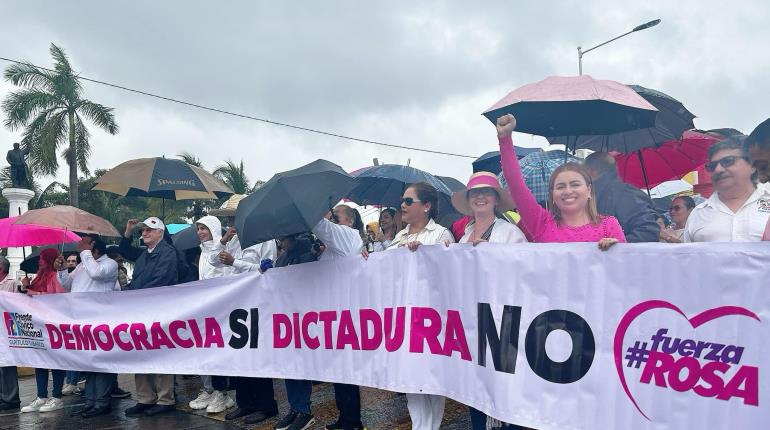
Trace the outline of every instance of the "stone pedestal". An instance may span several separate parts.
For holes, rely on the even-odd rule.
[[[9,217],[14,217],[24,213],[28,210],[28,203],[35,195],[34,191],[20,188],[6,188],[2,190],[2,195],[9,201]],[[28,256],[31,252],[31,247],[20,248],[8,248],[7,257],[11,265],[9,276],[18,279],[21,274],[17,274],[20,265],[24,258],[25,252]]]

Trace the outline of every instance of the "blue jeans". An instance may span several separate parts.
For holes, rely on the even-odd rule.
[[[66,371],[66,378],[65,380],[67,384],[76,385],[80,379],[80,372],[76,371]]]
[[[49,369],[41,369],[35,368],[35,375],[37,390],[37,397],[44,399],[48,397],[48,381]],[[50,371],[53,377],[52,397],[61,398],[62,396],[62,390],[66,373],[64,370],[59,370],[55,369]]]
[[[312,385],[311,381],[303,380],[292,380],[286,379],[285,382],[289,404],[292,411],[310,414],[310,399],[312,392]]]

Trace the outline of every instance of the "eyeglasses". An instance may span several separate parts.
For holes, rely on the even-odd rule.
[[[705,164],[705,169],[709,172],[713,172],[717,169],[717,165],[721,165],[723,168],[727,168],[733,165],[737,160],[741,159],[745,159],[745,157],[737,156],[733,155],[731,156],[727,156],[720,159]]]
[[[414,199],[410,197],[406,197],[401,199],[401,204],[405,204],[406,206],[410,206],[414,203],[416,202],[420,202],[422,201],[418,199]]]
[[[683,209],[685,209],[680,205],[673,205],[675,206],[671,206],[669,209],[670,212],[677,212]]]

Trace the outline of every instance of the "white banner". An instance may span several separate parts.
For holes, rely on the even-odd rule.
[[[63,294],[30,297],[8,293],[0,294],[4,323],[0,344],[0,364],[91,371],[258,376],[343,382],[397,391],[441,394],[477,408],[501,420],[541,429],[601,429],[764,428],[770,418],[769,385],[761,369],[770,369],[770,289],[770,246],[757,244],[617,245],[608,252],[599,252],[594,244],[463,245],[424,247],[415,253],[403,250],[373,254],[368,261],[355,257],[269,270],[264,276],[244,275],[157,289],[97,294]]]

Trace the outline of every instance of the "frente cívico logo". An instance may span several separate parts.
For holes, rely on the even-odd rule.
[[[748,407],[759,407],[759,367],[744,362],[745,346],[732,344],[714,339],[699,339],[692,336],[678,336],[668,327],[659,327],[638,339],[630,339],[626,344],[625,335],[630,325],[646,312],[658,309],[672,311],[685,319],[693,329],[724,317],[750,318],[761,324],[760,318],[753,312],[745,308],[736,306],[722,306],[706,310],[690,318],[680,308],[666,301],[652,300],[637,304],[624,315],[615,332],[613,348],[615,365],[621,384],[626,394],[636,408],[645,418],[650,419],[646,412],[642,410],[631,390],[632,375],[641,384],[677,392],[681,395],[693,395],[723,401],[737,401]]]
[[[9,347],[18,348],[46,349],[45,343],[42,330],[37,328],[33,321],[33,316],[28,313],[22,313],[3,311],[3,318],[6,328],[6,332],[9,342]]]

